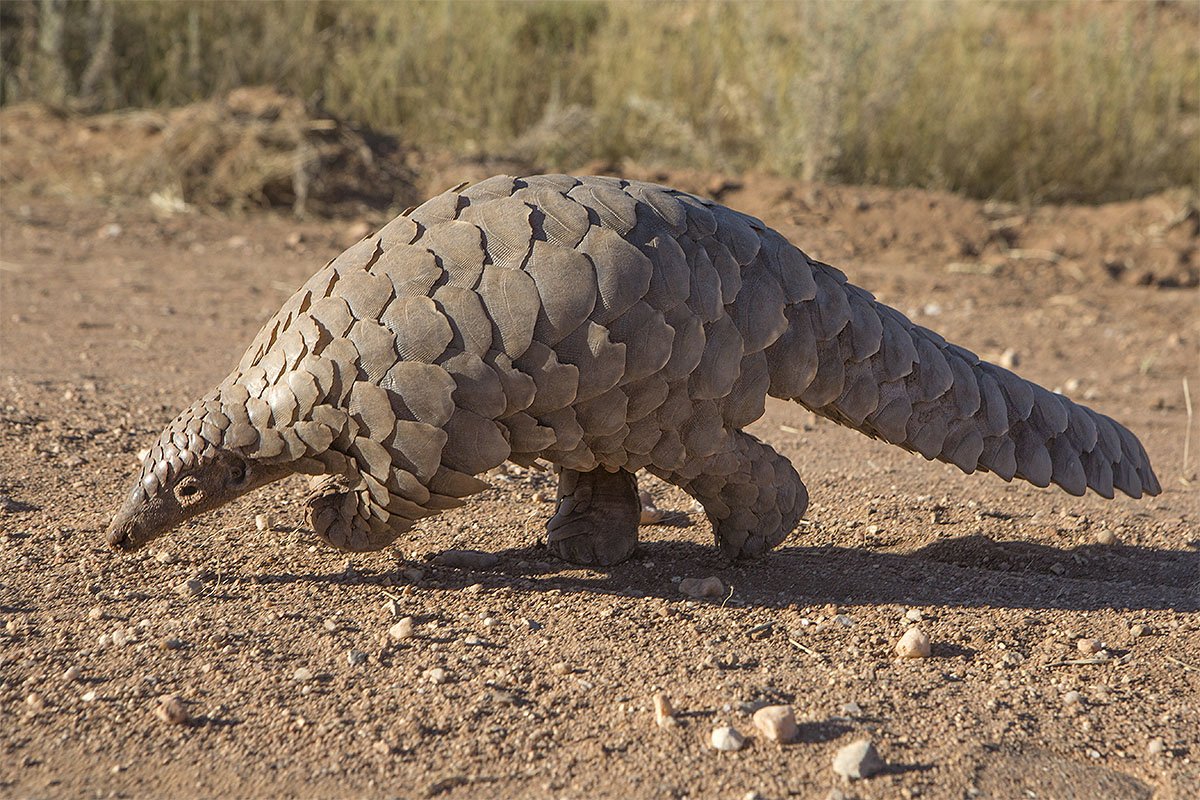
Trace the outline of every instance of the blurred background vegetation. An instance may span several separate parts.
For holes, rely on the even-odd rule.
[[[0,5],[0,103],[38,101],[69,113],[175,106],[219,96],[241,86],[269,86],[298,98],[306,107],[400,139],[406,146],[521,159],[549,168],[575,168],[593,159],[728,171],[757,170],[813,180],[929,187],[1000,199],[1101,201],[1134,197],[1174,186],[1200,187],[1200,2],[1181,2],[825,2],[339,2],[148,2],[117,0],[7,0]]]

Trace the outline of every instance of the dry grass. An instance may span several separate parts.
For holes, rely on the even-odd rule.
[[[105,79],[90,78],[91,102],[107,107],[183,104],[250,84],[273,85],[337,116],[400,135],[407,144],[493,155],[518,154],[552,167],[572,168],[594,158],[732,170],[755,169],[814,179],[945,188],[983,197],[1096,201],[1136,196],[1172,185],[1200,186],[1200,3],[846,2],[401,3],[281,2],[116,3],[112,65]],[[67,39],[79,41],[67,66],[76,83],[92,63],[85,34],[96,3],[69,6]],[[28,75],[21,25],[7,26],[5,101],[21,99],[29,90],[12,76]]]

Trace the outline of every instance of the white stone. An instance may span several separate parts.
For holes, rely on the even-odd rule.
[[[895,649],[900,658],[909,658],[913,659],[928,658],[931,654],[931,646],[929,637],[919,627],[912,627],[905,633],[897,643]]]
[[[883,769],[885,764],[870,740],[862,739],[851,743],[839,749],[834,758],[832,764],[835,773],[847,779],[858,779],[870,777]]]
[[[795,741],[799,735],[799,730],[792,707],[788,705],[775,705],[761,708],[753,713],[753,722],[755,726],[768,740],[779,743],[789,743]]]
[[[729,726],[722,726],[716,728],[712,731],[710,739],[712,747],[718,751],[727,752],[732,752],[740,750],[744,746],[745,740],[743,735],[733,727]]]
[[[391,626],[388,630],[388,635],[392,638],[398,640],[410,638],[413,634],[414,621],[412,617],[404,617]]]

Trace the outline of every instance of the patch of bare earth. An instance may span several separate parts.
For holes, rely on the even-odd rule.
[[[640,174],[710,193],[773,224],[813,256],[842,267],[854,281],[953,340],[1127,423],[1144,441],[1165,487],[1157,499],[1104,501],[959,473],[817,419],[797,405],[774,402],[751,430],[794,460],[814,498],[807,519],[777,552],[758,562],[727,565],[717,558],[706,521],[674,487],[643,481],[667,518],[644,529],[636,558],[607,572],[578,569],[552,559],[539,541],[554,490],[549,473],[515,469],[490,476],[495,486],[464,508],[427,521],[384,553],[348,556],[318,545],[301,516],[302,483],[291,480],[192,523],[131,558],[107,551],[100,534],[143,448],[178,408],[226,374],[257,329],[299,283],[355,237],[348,225],[259,214],[234,220],[201,212],[160,217],[143,203],[111,208],[44,194],[3,192],[0,268],[0,795],[16,797],[279,796],[382,797],[826,797],[1023,797],[1186,798],[1200,795],[1200,504],[1196,492],[1197,424],[1186,471],[1184,377],[1196,395],[1200,315],[1193,285],[1196,231],[1186,198],[1169,195],[1103,208],[995,208],[941,194],[648,172]],[[836,750],[869,737],[888,766],[879,775],[847,784],[830,769]],[[750,714],[767,703],[793,706],[800,738],[779,746],[756,731]],[[430,557],[451,547],[491,551],[499,561],[481,570],[434,565]],[[930,658],[897,660],[895,643],[914,625],[930,637]],[[725,594],[696,600],[680,593],[680,579],[713,576]],[[711,731],[728,724],[748,738],[739,752],[712,750]],[[654,693],[669,694],[676,725],[655,725]],[[411,636],[388,634],[400,618],[412,617]]]

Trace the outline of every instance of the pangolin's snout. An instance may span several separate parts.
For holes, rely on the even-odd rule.
[[[147,514],[150,510],[145,493],[136,488],[128,495],[110,522],[105,537],[109,546],[116,550],[128,552],[138,549],[151,538],[143,535]]]

